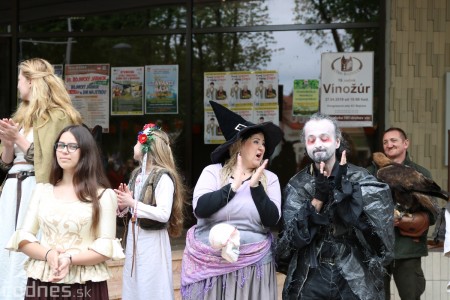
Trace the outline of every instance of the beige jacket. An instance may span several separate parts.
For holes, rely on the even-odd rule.
[[[33,126],[34,152],[34,163],[36,182],[39,183],[48,183],[54,150],[54,145],[57,137],[63,128],[72,124],[70,120],[66,114],[59,110],[49,111],[50,119],[44,126],[40,127],[42,120],[35,122],[36,126]]]

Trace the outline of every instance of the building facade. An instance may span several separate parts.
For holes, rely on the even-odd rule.
[[[102,150],[116,173],[132,155],[131,150],[141,125],[150,121],[159,122],[172,136],[179,166],[190,186],[194,186],[203,167],[209,163],[209,155],[216,145],[204,144],[203,73],[208,72],[259,70],[276,70],[279,76],[280,125],[296,153],[296,165],[300,167],[303,153],[298,141],[302,119],[289,116],[294,79],[320,79],[320,54],[326,52],[373,51],[375,63],[374,78],[374,123],[373,127],[345,129],[355,148],[353,161],[363,166],[369,164],[371,152],[381,149],[381,134],[386,127],[395,126],[404,128],[412,142],[410,153],[414,160],[431,170],[434,178],[442,187],[447,188],[446,142],[446,105],[445,74],[450,71],[450,5],[447,0],[423,1],[392,0],[388,1],[331,1],[325,4],[315,0],[218,1],[208,0],[162,1],[108,1],[104,0],[92,1],[87,5],[83,0],[64,3],[53,1],[10,0],[0,3],[0,85],[1,117],[9,116],[17,105],[16,82],[18,61],[33,57],[42,57],[54,64],[89,64],[106,63],[112,67],[158,65],[179,65],[179,87],[178,112],[174,114],[109,115],[109,132],[103,134]]]

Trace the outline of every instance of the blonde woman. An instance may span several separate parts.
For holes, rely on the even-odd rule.
[[[152,299],[174,299],[174,291],[172,273],[172,260],[169,236],[175,237],[180,236],[183,224],[183,218],[182,211],[185,194],[185,189],[182,181],[176,169],[168,135],[154,124],[146,124],[138,134],[137,142],[134,148],[134,159],[140,162],[140,166],[133,171],[129,184],[121,184],[116,191],[119,205],[119,216],[127,215],[129,220],[127,237],[126,256],[123,272],[122,298],[137,300],[149,299],[150,295]]]
[[[4,246],[17,227],[22,223],[32,191],[36,183],[48,183],[53,153],[53,146],[56,138],[60,131],[69,124],[81,124],[81,116],[72,105],[70,97],[65,88],[63,81],[54,73],[54,69],[50,63],[43,59],[35,58],[19,63],[18,90],[21,101],[12,118],[0,120],[0,167],[8,172],[0,200],[2,207],[0,211],[0,218],[2,222],[2,229],[0,233],[0,283],[0,299],[24,299],[26,276],[23,267],[26,257],[21,253],[9,253]]]
[[[181,291],[183,299],[228,299],[273,300],[277,299],[277,289],[275,264],[271,248],[272,242],[271,227],[276,225],[281,215],[281,193],[278,178],[275,174],[265,169],[269,158],[282,137],[282,130],[271,122],[256,124],[249,122],[221,105],[211,101],[211,105],[218,120],[226,141],[211,153],[212,164],[204,168],[194,189],[193,202],[194,213],[197,218],[197,224],[187,231],[186,243],[182,263]],[[231,231],[226,231],[230,226],[235,228]]]

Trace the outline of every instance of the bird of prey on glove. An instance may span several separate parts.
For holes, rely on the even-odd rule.
[[[378,167],[378,170],[376,175],[379,180],[389,185],[391,189],[392,194],[395,201],[406,209],[411,213],[418,211],[420,206],[424,207],[435,215],[438,213],[436,204],[431,197],[436,197],[448,200],[449,198],[449,193],[441,189],[439,185],[431,179],[425,176],[411,167],[401,164],[392,161],[381,152],[375,152],[373,155],[373,160]]]

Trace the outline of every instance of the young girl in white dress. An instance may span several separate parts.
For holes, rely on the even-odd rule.
[[[134,148],[134,159],[140,162],[140,167],[133,171],[129,184],[121,184],[116,191],[119,205],[119,216],[125,217],[129,220],[127,233],[126,256],[123,273],[122,299],[142,300],[147,299],[174,299],[174,291],[172,273],[172,260],[169,236],[175,237],[181,234],[183,222],[182,207],[185,194],[185,189],[182,181],[176,169],[168,135],[157,126],[153,124],[146,124],[143,129],[138,135],[138,140]]]

